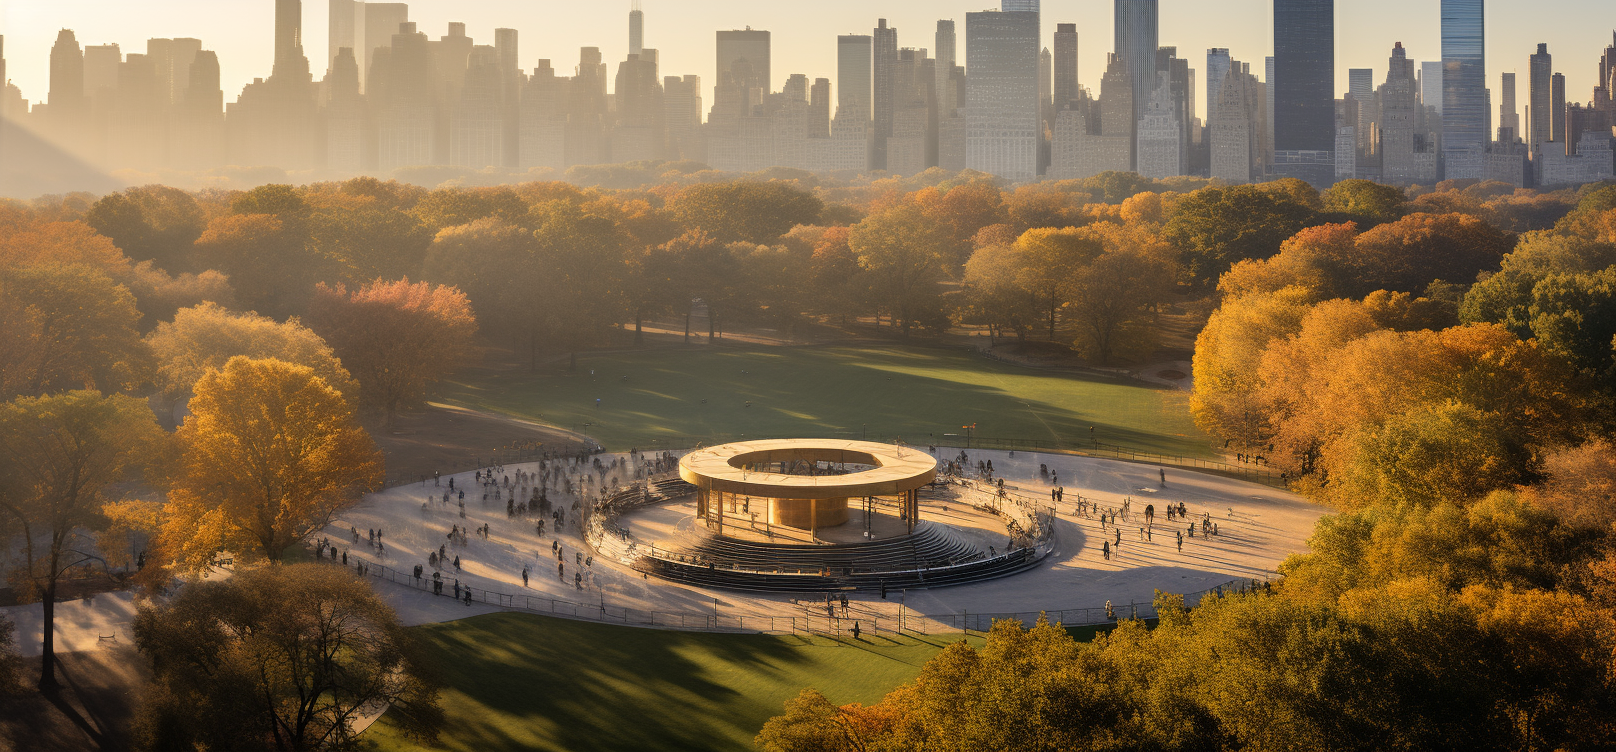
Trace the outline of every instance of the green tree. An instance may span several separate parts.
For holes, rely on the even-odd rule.
[[[1364,180],[1346,180],[1338,182],[1322,194],[1323,209],[1327,212],[1349,215],[1365,226],[1372,226],[1398,220],[1402,216],[1407,200],[1403,191],[1395,187]]]
[[[1237,262],[1250,259],[1266,259],[1278,253],[1283,242],[1310,224],[1315,218],[1315,210],[1284,193],[1253,186],[1202,189],[1181,198],[1174,214],[1164,228],[1165,237],[1180,249],[1182,263],[1191,281],[1199,287],[1211,287],[1221,275]]]
[[[191,246],[204,230],[205,220],[203,210],[189,193],[172,187],[152,185],[107,195],[95,203],[85,216],[85,222],[110,239],[133,261],[152,261],[159,268],[176,272],[195,272],[203,270],[192,268]]]
[[[1172,290],[1176,270],[1166,261],[1139,251],[1119,250],[1106,253],[1077,273],[1072,292],[1071,312],[1083,333],[1077,343],[1086,356],[1101,364],[1108,364],[1120,353],[1148,355],[1155,342],[1157,308]]]
[[[1050,340],[1054,340],[1059,312],[1074,295],[1074,277],[1102,254],[1105,243],[1093,233],[1071,228],[1058,230],[1036,229],[1027,231],[1015,243],[1020,253],[1018,260],[1017,283],[1032,296],[1044,315]]]
[[[698,229],[723,242],[773,243],[796,226],[816,224],[824,204],[813,195],[781,182],[736,181],[725,183],[701,183],[685,188],[668,200],[667,207],[671,215],[688,230]]]
[[[1043,316],[1039,299],[1023,285],[1021,277],[1027,266],[1026,252],[1016,245],[992,245],[975,251],[966,265],[964,280],[970,322],[987,324],[991,335],[996,337],[1007,331],[1014,334],[1018,340],[1024,340],[1028,331],[1038,324]]]
[[[84,534],[106,525],[103,509],[119,483],[127,481],[164,439],[148,406],[140,399],[91,391],[71,391],[45,397],[21,398],[0,406],[0,509],[19,538],[6,541],[20,553],[20,567],[12,573],[22,581],[26,594],[42,600],[43,658],[39,689],[50,693],[57,690],[54,631],[55,606],[60,579],[71,570],[98,562],[93,540]]]
[[[353,725],[379,707],[415,741],[432,745],[445,720],[438,704],[438,686],[420,650],[391,609],[360,578],[340,567],[312,563],[254,569],[223,581],[190,583],[161,605],[140,607],[133,625],[136,645],[150,661],[155,681],[138,710],[135,726],[138,747],[147,750],[208,749],[293,752],[355,748],[359,736]]]

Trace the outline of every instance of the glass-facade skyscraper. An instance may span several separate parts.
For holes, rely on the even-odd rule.
[[[1274,4],[1275,34],[1275,149],[1282,151],[1326,151],[1334,149],[1335,136],[1334,79],[1334,0],[1276,0]]]
[[[1449,179],[1480,178],[1483,161],[1480,155],[1489,140],[1488,125],[1490,110],[1486,88],[1484,0],[1441,0],[1443,148],[1445,175]]]
[[[1335,178],[1336,118],[1334,88],[1334,0],[1274,0],[1275,63],[1273,77],[1274,105],[1274,172],[1278,175],[1303,179],[1317,186],[1328,186]]]

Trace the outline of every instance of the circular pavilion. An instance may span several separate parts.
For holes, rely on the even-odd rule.
[[[724,508],[735,510],[758,505],[770,524],[811,531],[841,525],[849,520],[849,499],[897,498],[902,514],[911,532],[920,511],[917,490],[932,482],[937,476],[937,461],[925,452],[906,447],[864,441],[812,439],[781,439],[732,443],[694,451],[680,460],[679,475],[697,488],[697,516],[723,535]]]

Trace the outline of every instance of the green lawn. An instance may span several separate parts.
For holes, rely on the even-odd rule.
[[[925,661],[960,636],[892,639],[867,635],[859,642],[795,636],[703,634],[632,628],[507,613],[415,628],[440,662],[447,687],[442,699],[448,725],[442,740],[445,749],[484,752],[516,750],[751,750],[751,741],[767,719],[782,712],[784,702],[805,687],[814,686],[836,704],[877,702],[890,690],[916,676]],[[382,751],[427,752],[402,738],[385,718],[365,734]]]
[[[1212,440],[1193,425],[1183,393],[1140,386],[1133,382],[1074,377],[997,363],[960,350],[885,347],[861,347],[662,350],[579,357],[577,372],[550,371],[468,375],[448,386],[448,402],[527,418],[590,435],[610,449],[651,448],[653,440],[680,437],[836,437],[900,438],[911,444],[946,443],[943,434],[962,433],[962,427],[974,423],[977,436],[1052,441],[1076,448],[1089,443],[1091,426],[1098,441],[1166,455],[1212,457]]]

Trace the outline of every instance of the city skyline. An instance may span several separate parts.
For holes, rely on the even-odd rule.
[[[83,45],[118,44],[128,51],[144,48],[147,38],[196,38],[218,53],[222,88],[230,101],[254,78],[268,77],[274,62],[273,24],[275,11],[271,3],[247,3],[239,16],[219,17],[215,6],[196,0],[167,0],[162,13],[151,13],[151,5],[95,0],[66,0],[56,3],[8,3],[0,11],[0,35],[6,36],[7,75],[31,102],[45,98],[49,72],[49,50],[59,28],[72,28]],[[659,50],[662,73],[710,76],[715,64],[711,40],[717,30],[753,28],[774,31],[771,88],[778,90],[792,73],[836,79],[838,34],[868,34],[882,16],[899,31],[898,46],[931,49],[937,19],[951,19],[963,25],[964,13],[980,10],[981,2],[895,0],[879,6],[832,0],[806,19],[785,9],[725,0],[714,0],[697,9],[647,0],[644,45]],[[530,71],[539,59],[573,60],[579,46],[599,46],[606,61],[621,60],[630,50],[625,24],[631,2],[539,9],[513,0],[489,0],[472,5],[436,0],[410,2],[410,18],[435,39],[452,22],[465,22],[469,37],[492,42],[495,27],[515,28],[522,34],[519,65]],[[1562,54],[1567,91],[1582,92],[1594,86],[1593,63],[1608,42],[1609,24],[1546,23],[1561,13],[1573,18],[1597,11],[1599,4],[1582,0],[1551,0],[1530,6],[1494,2],[1487,9],[1486,66],[1489,88],[1498,86],[1497,73],[1514,72],[1523,90],[1529,77],[1528,59],[1541,42]],[[1438,61],[1441,53],[1439,0],[1415,4],[1365,0],[1336,8],[1335,96],[1347,92],[1349,68],[1372,68],[1378,81],[1384,76],[1385,51],[1400,41],[1413,61]],[[1272,0],[1234,0],[1216,7],[1187,0],[1161,0],[1159,42],[1200,63],[1207,48],[1227,48],[1239,59],[1260,61],[1272,54]],[[1111,51],[1113,0],[1044,3],[1040,48],[1051,47],[1057,23],[1076,23],[1079,37],[1079,82],[1097,92]],[[308,0],[303,7],[304,44],[316,79],[326,74],[327,0]],[[1408,13],[1408,23],[1385,23],[1387,13]],[[1206,102],[1199,98],[1196,115],[1206,118]],[[1528,101],[1524,89],[1516,100]]]

